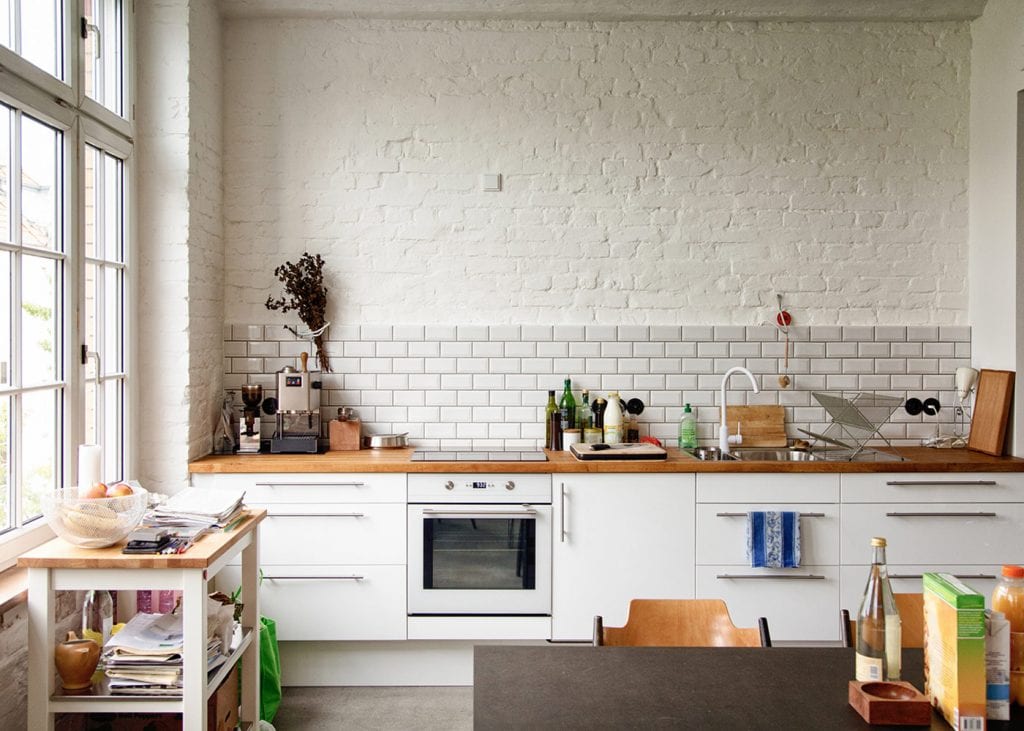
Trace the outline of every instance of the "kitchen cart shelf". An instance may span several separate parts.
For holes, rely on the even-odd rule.
[[[157,696],[153,695],[114,694],[109,691],[108,680],[104,674],[88,693],[68,693],[58,687],[55,693],[50,697],[51,702],[60,706],[59,712],[115,712],[125,710],[121,703],[132,703],[131,710],[136,711],[175,713],[182,713],[182,695]],[[240,643],[213,672],[209,673],[205,695],[207,701],[213,695],[255,638],[255,631],[251,628],[245,628]],[[104,704],[113,704],[108,708]]]
[[[120,545],[101,549],[80,549],[58,538],[19,557],[19,565],[28,569],[29,731],[53,729],[55,713],[80,713],[147,712],[181,714],[184,729],[207,728],[207,702],[234,666],[241,665],[241,728],[252,728],[259,714],[259,664],[257,636],[258,616],[258,527],[267,511],[249,509],[244,521],[233,530],[210,533],[195,543],[186,553],[174,555],[123,555]],[[182,692],[179,697],[114,695],[102,686],[87,694],[77,695],[60,693],[53,660],[56,631],[54,608],[56,591],[78,591],[100,587],[111,590],[182,590],[183,649]],[[241,556],[242,613],[243,637],[221,666],[211,673],[207,671],[207,631],[206,600],[210,583],[217,573]]]

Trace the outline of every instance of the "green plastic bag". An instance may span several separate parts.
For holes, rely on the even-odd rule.
[[[259,638],[260,648],[260,719],[272,723],[282,699],[281,666],[278,642],[276,635],[276,622],[262,615],[260,621],[261,625]]]

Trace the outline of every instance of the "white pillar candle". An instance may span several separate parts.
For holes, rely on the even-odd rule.
[[[80,445],[78,457],[78,483],[79,487],[84,488],[89,487],[101,481],[101,463],[102,447],[99,445]]]

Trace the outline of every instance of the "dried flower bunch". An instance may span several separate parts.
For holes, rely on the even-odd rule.
[[[316,356],[323,372],[331,372],[328,355],[324,346],[322,329],[327,324],[326,315],[327,295],[328,291],[323,282],[323,260],[321,256],[304,253],[297,263],[286,262],[274,270],[275,275],[284,285],[284,296],[277,299],[268,296],[266,307],[271,310],[279,310],[284,313],[294,310],[311,333],[317,333],[312,337],[317,349]],[[298,337],[304,337],[292,327],[284,326]]]

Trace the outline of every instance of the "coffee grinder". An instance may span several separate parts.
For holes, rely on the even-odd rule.
[[[321,382],[313,379],[313,375],[307,369],[308,353],[304,352],[300,354],[302,370],[298,372],[293,366],[287,366],[277,373],[277,396],[276,431],[271,443],[271,453],[304,453],[315,454],[318,450],[318,441],[321,432],[320,401]]]
[[[254,454],[259,453],[261,440],[260,429],[260,404],[263,399],[262,385],[246,384],[241,387],[241,391],[244,407],[243,412],[244,418],[239,424],[239,441],[238,454]]]

